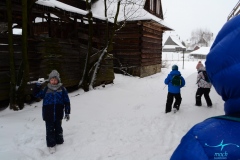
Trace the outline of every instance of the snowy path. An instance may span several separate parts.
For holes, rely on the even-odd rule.
[[[7,110],[0,112],[0,159],[7,160],[100,160],[167,160],[170,156],[180,141],[181,137],[195,124],[211,116],[223,114],[223,102],[213,88],[210,93],[213,103],[213,108],[207,108],[206,103],[203,97],[203,107],[195,107],[195,93],[197,88],[195,84],[197,75],[194,66],[197,62],[186,62],[186,69],[180,70],[186,81],[186,86],[182,90],[182,103],[179,112],[165,114],[165,106],[167,94],[167,86],[165,89],[163,82],[169,72],[169,69],[163,69],[161,73],[144,78],[130,77],[116,74],[116,78],[114,84],[108,85],[105,88],[99,87],[92,91],[85,93],[82,91],[77,91],[69,94],[71,99],[72,109],[71,118],[69,122],[63,121],[64,136],[65,140],[64,144],[57,147],[57,152],[53,154],[49,154],[45,141],[45,125],[41,117],[41,106],[42,102],[32,104],[32,106],[27,106],[24,110],[17,112]]]

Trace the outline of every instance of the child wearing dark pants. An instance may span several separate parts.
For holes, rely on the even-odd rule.
[[[180,75],[182,74],[178,71],[178,67],[177,65],[173,65],[172,68],[172,70],[168,75],[164,82],[167,86],[168,84],[168,92],[166,106],[165,113],[171,112],[172,108],[172,106],[174,98],[175,98],[175,101],[173,107],[173,111],[176,112],[180,109],[180,105],[182,100],[180,90],[185,84],[185,79]],[[179,76],[179,85],[175,85],[173,82],[174,75],[175,76]]]
[[[210,88],[198,88],[196,94],[196,106],[202,106],[201,98],[203,94],[204,96],[204,97],[207,103],[207,106],[210,107],[212,106],[212,102],[209,95],[210,91]]]
[[[166,107],[166,111],[165,111],[166,113],[171,112],[173,101],[175,97],[175,101],[173,107],[174,108],[177,110],[179,110],[180,105],[182,100],[181,95],[180,93],[174,93],[176,94],[168,92],[167,99]]]
[[[209,95],[212,84],[204,79],[206,78],[203,73],[205,71],[206,71],[204,66],[201,66],[199,69],[197,77],[197,83],[198,87],[195,98],[196,100],[196,104],[194,105],[198,106],[202,106],[201,98],[203,94],[206,101],[208,107],[212,107],[212,102]]]
[[[55,149],[56,144],[62,144],[64,141],[63,136],[62,121],[64,113],[65,111],[65,116],[64,118],[68,121],[70,118],[69,113],[70,115],[70,102],[67,91],[62,85],[59,73],[55,70],[53,70],[49,75],[49,82],[46,87],[42,91],[41,88],[41,84],[37,83],[36,87],[34,89],[33,93],[36,98],[40,98],[43,99],[42,115],[45,122],[46,128],[46,137],[47,147],[49,147],[49,149],[50,153],[54,153],[56,148]]]
[[[49,147],[53,147],[57,144],[62,144],[64,142],[63,135],[63,130],[61,124],[62,126],[62,121],[60,120],[58,120],[53,122],[49,121],[45,121],[46,127],[46,136],[47,146]]]

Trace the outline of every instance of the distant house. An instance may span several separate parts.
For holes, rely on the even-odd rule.
[[[181,43],[180,39],[176,36],[170,35],[165,42],[163,46],[163,52],[177,52],[176,48],[180,48],[185,49],[187,48]]]
[[[210,50],[210,47],[200,47],[200,48],[190,53],[189,56],[192,56],[197,59],[206,59],[206,57]]]
[[[211,41],[208,43],[203,37],[199,39],[196,43],[191,45],[191,46],[188,47],[188,52],[191,52],[197,50],[202,47],[207,47],[211,45],[212,41]]]
[[[198,50],[200,48],[197,44],[193,49],[193,51]]]
[[[197,43],[199,47],[207,47],[208,46],[208,42],[202,37]]]

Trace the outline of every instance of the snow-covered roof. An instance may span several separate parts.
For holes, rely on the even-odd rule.
[[[167,49],[175,49],[175,48],[180,46],[177,45],[166,45],[162,48]]]
[[[121,3],[118,19],[118,23],[125,20],[129,21],[144,20],[152,20],[169,29],[172,29],[165,21],[151,14],[144,9],[144,7],[146,0],[122,0]],[[71,12],[83,15],[87,15],[88,11],[83,10],[63,3],[56,0],[39,0],[34,3],[41,5],[54,8],[60,9]],[[94,3],[92,7],[93,17],[98,19],[105,20],[104,9],[104,0],[99,0],[95,3]],[[110,22],[113,22],[117,8],[117,4],[118,0],[111,0],[111,2],[107,0],[108,13],[108,17]]]
[[[199,49],[194,51],[189,54],[191,55],[207,55],[209,52],[211,47],[200,47]]]
[[[182,48],[186,48],[182,43],[178,37],[176,36],[171,35],[170,37],[178,46]]]
[[[172,29],[165,21],[151,14],[147,11],[144,8],[144,7],[146,0],[122,0],[121,3],[120,9],[117,21],[120,22],[125,20],[129,21],[144,20],[152,20],[167,28]],[[104,17],[104,0],[98,0],[97,2],[93,4],[92,8],[92,12],[97,15]],[[108,15],[109,21],[111,21],[113,22],[116,12],[117,8],[117,1],[119,0],[112,0],[112,4],[108,1],[107,5],[108,9]]]
[[[177,47],[186,48],[182,43],[178,36],[173,35],[169,35],[167,39],[165,38],[166,39],[164,43],[162,44],[164,44],[163,48],[168,49],[172,48],[175,49]],[[172,45],[168,44],[165,44],[165,42],[166,42],[169,37],[175,44],[176,45],[170,44]]]
[[[39,0],[35,2],[37,4],[53,8],[61,9],[67,11],[75,13],[82,15],[87,15],[88,13],[89,12],[84,10],[71,6],[66,4],[58,1],[56,0]],[[104,16],[100,16],[95,14],[93,14],[93,17],[98,19],[105,20],[105,17]]]

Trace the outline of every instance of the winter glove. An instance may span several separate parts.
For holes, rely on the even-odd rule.
[[[70,121],[70,115],[69,114],[65,114],[64,120],[65,118],[67,122],[69,119]]]

